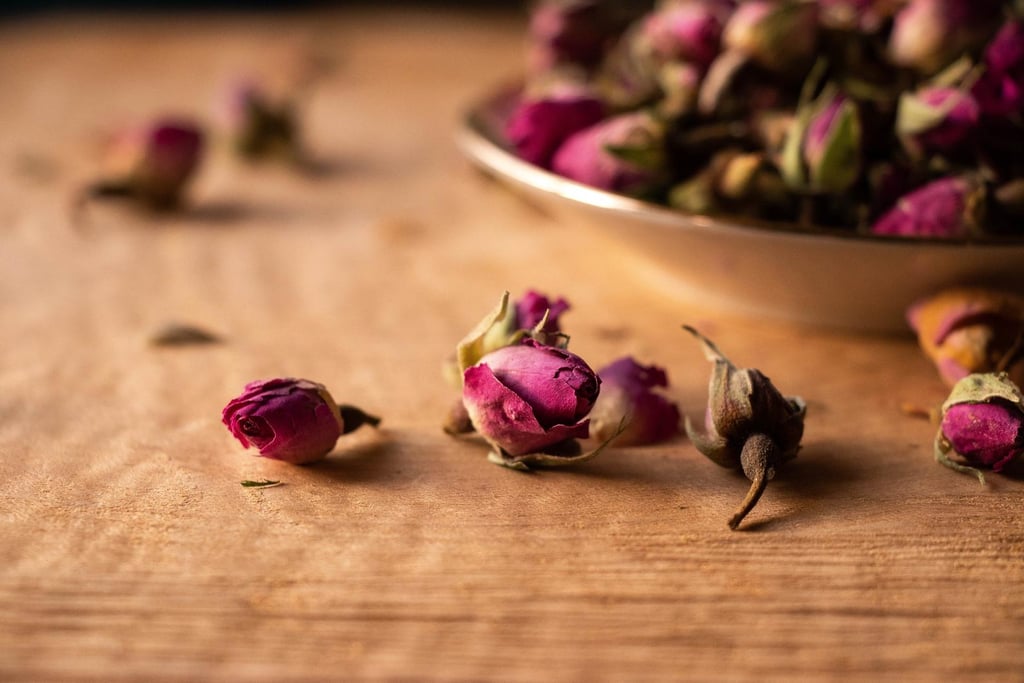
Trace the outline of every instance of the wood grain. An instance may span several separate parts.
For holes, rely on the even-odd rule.
[[[900,404],[934,405],[945,391],[910,338],[861,337],[724,316],[679,303],[624,250],[600,248],[579,226],[557,224],[468,167],[451,143],[460,109],[492,82],[519,69],[523,21],[512,15],[352,10],[314,15],[34,19],[0,25],[0,165],[0,652],[2,680],[887,681],[1023,681],[1024,672],[1024,518],[1021,477],[994,477],[986,489],[933,463],[931,424],[902,415]],[[669,368],[673,396],[691,416],[702,413],[709,367],[679,324],[696,324],[740,364],[755,366],[810,404],[805,449],[771,485],[745,532],[729,533],[725,521],[746,490],[745,479],[708,463],[684,439],[654,448],[617,449],[575,470],[524,475],[489,465],[479,442],[446,438],[438,424],[454,396],[440,378],[439,363],[505,288],[517,293],[530,286],[569,297],[574,309],[564,318],[574,349],[597,366],[627,352]],[[69,224],[66,201],[91,172],[96,135],[124,119],[172,109],[206,117],[219,84],[239,69],[278,79],[295,52],[313,44],[340,65],[310,102],[307,138],[328,171],[316,178],[233,162],[217,142],[183,214],[155,218],[115,206],[94,206],[82,231]],[[243,453],[219,422],[219,409],[251,378],[302,375],[328,384],[335,396],[385,416],[382,430],[353,433],[324,464],[299,469]],[[154,349],[147,338],[170,321],[196,325],[225,339],[218,345]],[[248,490],[241,479],[283,479],[278,489]]]

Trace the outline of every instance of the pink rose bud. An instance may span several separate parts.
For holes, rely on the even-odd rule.
[[[816,3],[799,0],[749,0],[740,4],[730,18],[724,29],[723,42],[727,48],[747,55],[763,68],[778,72],[787,72],[796,67],[809,64],[815,55],[818,37],[818,7]]]
[[[522,159],[544,168],[550,168],[552,158],[559,146],[570,136],[599,122],[605,116],[605,106],[596,96],[581,88],[563,88],[548,95],[537,98],[526,98],[516,106],[506,123],[505,134],[510,144]]]
[[[932,360],[944,382],[951,386],[970,374],[1006,371],[1011,381],[1024,384],[1024,347],[1019,343],[1024,334],[1024,297],[1005,292],[976,288],[955,288],[944,291],[915,303],[907,313],[908,321],[916,333],[922,350]]]
[[[803,434],[806,404],[800,397],[784,397],[769,379],[758,370],[738,368],[722,355],[716,346],[690,326],[683,327],[701,343],[706,358],[714,364],[710,383],[704,430],[699,430],[687,419],[686,432],[696,448],[715,463],[728,468],[740,468],[752,483],[747,496],[729,522],[730,528],[735,529],[756,504],[779,466],[797,455]]]
[[[1015,19],[1006,22],[986,49],[984,56],[985,70],[972,89],[972,93],[978,101],[984,113],[992,116],[1005,117],[1020,113],[1024,108],[1024,20]]]
[[[659,387],[668,387],[668,382],[665,370],[654,365],[642,366],[629,356],[618,359],[597,372],[602,382],[601,392],[591,413],[592,431],[595,438],[603,440],[613,436],[625,419],[625,427],[615,443],[620,446],[652,444],[670,439],[679,433],[681,415],[677,405],[652,389]]]
[[[999,472],[1010,462],[1024,453],[1024,395],[1003,373],[995,374],[973,374],[964,378],[954,386],[949,397],[943,406],[941,423],[935,444],[935,457],[941,463],[955,470],[975,476],[984,484],[983,468]],[[950,454],[957,456],[959,462],[951,459]]]
[[[553,300],[534,290],[529,290],[518,300],[514,302],[516,313],[516,323],[515,327],[521,330],[531,330],[541,323],[546,313],[547,319],[541,332],[548,334],[556,334],[560,332],[559,321],[560,315],[570,309],[569,303],[563,298]]]
[[[188,121],[175,119],[159,119],[148,125],[127,129],[112,138],[106,152],[102,177],[89,191],[94,195],[128,196],[156,209],[170,208],[178,203],[182,192],[199,165],[204,147],[204,137],[199,127]]]
[[[810,190],[826,192],[842,192],[849,188],[859,177],[862,135],[860,122],[856,105],[843,95],[838,94],[823,103],[810,119],[803,145],[803,156],[808,172]]]
[[[565,142],[554,156],[552,168],[555,172],[568,178],[600,189],[637,196],[647,193],[660,183],[665,169],[663,126],[649,113],[641,111],[616,116],[576,133]]]
[[[901,198],[894,207],[880,217],[871,228],[872,234],[911,237],[923,237],[963,239],[979,231],[981,213],[983,209],[985,191],[982,184],[968,177],[947,177],[936,180],[917,189]]]
[[[969,141],[978,124],[980,113],[979,105],[971,95],[955,88],[945,87],[929,87],[914,93],[904,94],[900,99],[895,130],[908,148],[919,156],[929,152],[949,152],[959,148]]]
[[[290,100],[275,102],[253,81],[239,81],[230,85],[225,92],[221,117],[237,153],[244,158],[252,160],[271,158],[278,158],[293,161],[301,159],[302,153],[299,137],[299,128],[295,110]]]
[[[352,431],[366,423],[376,426],[381,420],[350,406],[338,406],[324,386],[307,380],[286,378],[252,382],[246,386],[242,394],[228,403],[222,411],[222,421],[245,448],[257,447],[260,456],[296,464],[305,464],[323,459],[334,447],[339,436]]]
[[[694,64],[705,70],[718,55],[724,19],[728,16],[728,11],[723,11],[723,7],[710,2],[696,1],[670,4],[647,16],[643,28],[653,52],[661,59],[667,61],[681,61]]]
[[[528,32],[529,48],[529,60],[532,72],[542,72],[561,64],[575,64],[588,67],[599,63],[607,45],[619,30],[620,24],[611,13],[608,3],[597,0],[548,0],[537,4],[531,15]]]
[[[896,15],[889,40],[889,54],[895,64],[913,69],[926,74],[935,73],[969,50],[979,46],[990,34],[1001,18],[1000,2],[996,0],[911,0]]]
[[[464,375],[463,402],[473,427],[500,452],[512,457],[537,452],[574,438],[587,438],[589,426],[587,416],[599,394],[600,380],[591,368],[579,357],[565,350],[543,345],[527,338],[522,344],[502,348],[488,354],[477,364],[467,369]]]

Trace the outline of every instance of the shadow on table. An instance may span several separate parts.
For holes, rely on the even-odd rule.
[[[327,459],[309,466],[309,471],[312,475],[342,482],[360,482],[383,481],[393,483],[412,476],[396,464],[395,456],[400,448],[386,432],[376,432],[360,435],[358,442],[353,435],[345,437]]]

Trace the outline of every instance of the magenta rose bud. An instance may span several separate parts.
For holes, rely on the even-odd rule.
[[[537,452],[575,438],[587,438],[589,427],[587,416],[599,394],[600,380],[594,371],[579,357],[565,350],[543,345],[527,338],[521,345],[504,347],[488,354],[477,364],[464,372],[463,402],[473,427],[497,449],[511,457]]]
[[[871,228],[872,234],[911,237],[966,238],[978,230],[979,214],[983,207],[984,188],[977,182],[965,177],[946,177],[932,182],[902,197],[895,206],[877,220]]]
[[[339,436],[354,430],[365,423],[376,425],[380,420],[349,406],[338,406],[324,386],[307,380],[287,378],[253,382],[247,385],[240,396],[230,401],[222,411],[222,421],[245,448],[257,447],[260,456],[296,464],[306,464],[323,459],[334,447]]]
[[[998,473],[1010,462],[1024,453],[1024,396],[1016,385],[1004,373],[968,375],[957,383],[942,408],[942,419],[935,446],[935,456],[939,462],[958,471],[975,475],[984,483],[984,476],[979,469],[990,469]],[[950,453],[957,457],[958,462],[949,458]]]
[[[852,101],[840,94],[836,94],[821,106],[809,121],[803,147],[803,157],[807,170],[810,188],[815,191],[842,192],[849,188],[858,178],[860,166],[861,148],[861,129],[857,107]]]
[[[987,48],[984,55],[984,63],[985,69],[972,89],[972,93],[978,101],[983,113],[999,117],[1004,117],[1020,113],[1024,108],[1024,20],[1015,19],[1009,21],[1001,28]]]
[[[599,62],[609,41],[613,38],[618,29],[618,22],[609,13],[607,4],[596,0],[548,0],[537,4],[530,17],[528,34],[529,44],[529,59],[532,70],[536,72],[544,71],[561,64],[576,64],[589,67]]]
[[[560,332],[559,317],[570,308],[569,303],[563,298],[552,300],[537,291],[529,290],[518,300],[514,304],[516,315],[516,328],[523,330],[531,330],[540,324],[547,313],[547,320],[541,332],[549,334],[556,334]]]
[[[681,61],[696,64],[703,70],[709,66],[719,52],[724,18],[728,13],[711,2],[694,2],[668,5],[647,17],[643,29],[655,54],[665,61]]]
[[[550,168],[552,158],[559,146],[574,133],[589,127],[601,120],[605,114],[605,106],[596,96],[581,88],[566,88],[546,96],[522,100],[512,112],[506,124],[505,133],[507,140],[521,158],[544,168]]]
[[[904,95],[900,102],[896,128],[905,145],[911,150],[919,154],[927,152],[947,152],[959,148],[968,142],[979,121],[980,111],[979,105],[972,95],[955,88],[945,87],[930,87],[913,94]]]
[[[128,196],[154,208],[169,208],[178,203],[182,192],[201,162],[205,138],[200,128],[189,121],[174,119],[159,119],[148,125],[126,129],[111,139],[104,158],[104,169],[101,178],[89,191],[96,196]]]
[[[649,191],[659,183],[664,172],[663,128],[649,113],[640,111],[619,115],[596,124],[573,135],[559,148],[552,161],[552,169],[562,176],[600,189],[631,195],[641,195]]]
[[[598,375],[601,379],[601,393],[591,413],[592,431],[595,438],[603,440],[613,436],[624,418],[627,423],[615,442],[620,446],[652,444],[670,439],[679,433],[681,414],[677,406],[653,389],[669,386],[665,370],[653,365],[643,366],[628,356],[617,360],[598,371]]]

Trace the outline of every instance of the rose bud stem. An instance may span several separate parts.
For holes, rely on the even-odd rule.
[[[779,451],[774,441],[765,434],[758,433],[750,436],[745,442],[741,452],[741,466],[744,473],[751,482],[750,488],[743,502],[728,522],[729,529],[735,530],[745,517],[756,505],[766,488],[769,480],[775,475],[775,465],[779,458]]]
[[[344,424],[342,434],[346,434],[354,431],[366,423],[375,428],[379,426],[381,418],[367,413],[356,407],[339,403],[338,408]]]

